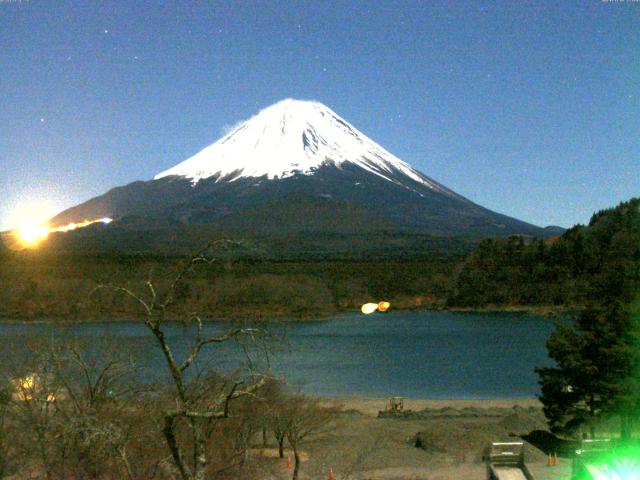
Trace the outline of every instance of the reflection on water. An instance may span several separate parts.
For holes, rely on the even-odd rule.
[[[328,395],[402,396],[420,398],[454,398],[531,397],[538,393],[537,379],[532,368],[550,362],[546,354],[545,343],[553,328],[553,321],[532,315],[506,314],[479,314],[423,311],[419,312],[397,312],[364,316],[360,314],[345,315],[331,320],[304,323],[270,324],[265,327],[276,335],[278,348],[269,355],[273,371],[302,386],[309,393]],[[162,357],[150,334],[141,322],[91,323],[63,327],[41,324],[0,324],[0,333],[3,337],[0,359],[4,364],[19,363],[21,358],[31,354],[29,340],[35,337],[72,337],[81,339],[88,348],[98,351],[115,346],[130,353],[144,368],[149,379],[164,380],[166,374]],[[229,371],[239,369],[244,363],[243,351],[233,342],[204,350],[197,366],[199,370],[218,369]],[[193,329],[177,323],[166,326],[168,336],[179,354],[184,354]],[[210,334],[225,327],[213,322],[205,326]]]

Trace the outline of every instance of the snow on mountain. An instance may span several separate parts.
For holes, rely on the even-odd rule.
[[[126,237],[130,249],[162,248],[169,252],[190,250],[207,231],[246,238],[276,239],[274,245],[286,238],[314,239],[301,250],[334,251],[336,238],[354,238],[354,245],[345,240],[344,249],[357,251],[363,245],[372,245],[367,235],[383,231],[379,246],[384,252],[397,249],[396,239],[408,234],[466,238],[501,237],[518,234],[540,237],[549,236],[543,229],[489,210],[457,194],[424,175],[374,142],[327,107],[316,102],[287,99],[263,110],[199,153],[148,181],[139,181],[114,188],[99,196],[66,210],[50,220],[51,225],[58,226],[81,222],[85,219],[109,217],[115,220],[101,238],[105,245],[113,245]],[[407,251],[423,248],[416,244]],[[186,244],[175,245],[177,239]]]
[[[198,181],[216,176],[217,180],[231,182],[244,177],[266,177],[270,179],[282,179],[298,174],[311,175],[324,165],[334,165],[339,168],[344,163],[354,164],[393,183],[400,184],[398,174],[446,195],[456,196],[456,194],[412,168],[409,164],[394,156],[324,105],[317,102],[285,99],[261,111],[257,115],[242,123],[218,141],[181,163],[155,176],[155,180],[169,176],[189,178],[194,186]]]

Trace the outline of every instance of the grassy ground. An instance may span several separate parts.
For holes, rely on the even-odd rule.
[[[378,411],[385,408],[386,399],[352,398],[327,399],[327,403],[339,405],[341,412],[335,421],[326,431],[303,446],[306,460],[303,464],[301,478],[306,479],[326,479],[331,468],[336,479],[399,480],[434,480],[441,479],[476,480],[486,478],[486,468],[481,459],[485,449],[493,440],[518,441],[517,435],[547,428],[539,404],[536,399],[508,400],[405,400],[405,408],[414,410],[431,409],[432,418],[415,419],[377,418]],[[548,468],[546,454],[525,443],[525,457],[529,468],[537,480],[561,480],[570,477],[570,463],[561,458],[558,466]],[[277,478],[287,478],[286,460],[273,459]],[[420,433],[424,448],[414,447],[416,436]],[[470,416],[460,416],[462,409]]]

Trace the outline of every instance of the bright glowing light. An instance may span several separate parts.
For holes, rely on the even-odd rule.
[[[374,312],[378,309],[378,304],[376,303],[367,303],[363,305],[362,304],[361,311],[363,314],[370,314]]]
[[[19,379],[18,380],[18,384],[19,382],[21,388],[25,390],[34,388],[36,383],[36,380],[34,375],[29,375],[23,378]]]
[[[15,390],[14,398],[21,401],[42,400],[49,402],[53,402],[57,399],[54,393],[50,393],[42,392],[40,379],[35,373],[21,378],[16,378],[11,381]]]
[[[35,387],[36,381],[35,375],[30,375],[20,378],[13,379],[12,383],[14,387],[17,391],[15,394],[15,398],[22,401],[27,401],[33,399],[33,391]]]
[[[51,227],[44,223],[40,223],[34,219],[28,218],[23,219],[18,228],[14,231],[14,235],[18,241],[19,245],[23,248],[34,248],[41,244],[47,238],[49,234],[59,232],[64,233],[83,228],[96,223],[108,224],[114,221],[110,218],[106,217],[94,220],[85,220],[79,223],[73,222],[63,226],[55,227]]]
[[[640,480],[640,451],[634,442],[629,443],[607,439],[584,441],[580,450],[576,450],[576,465],[578,469],[576,479],[585,480]]]
[[[57,227],[50,230],[52,232],[67,232],[86,227],[93,224],[98,223],[108,224],[112,222],[113,219],[106,217],[95,220],[85,220],[82,222],[77,223],[73,222],[68,224],[64,226]]]
[[[377,303],[367,303],[361,306],[361,312],[366,315],[376,312],[374,311],[386,312],[391,306],[390,302],[385,301],[381,301]]]
[[[378,303],[378,310],[381,312],[385,312],[389,309],[391,305],[390,302],[384,301],[382,301]]]
[[[640,478],[640,463],[637,458],[618,458],[613,460],[610,464],[592,465],[587,465],[587,469],[593,478],[595,480],[635,480]]]
[[[39,223],[31,219],[24,219],[16,231],[18,239],[22,245],[28,248],[34,247],[36,246],[46,239],[49,233],[49,228],[45,225]]]

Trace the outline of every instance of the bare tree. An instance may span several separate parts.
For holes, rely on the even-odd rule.
[[[188,372],[204,348],[215,346],[233,340],[241,341],[245,336],[254,340],[265,333],[260,329],[238,327],[219,334],[204,335],[202,319],[195,313],[190,315],[186,322],[194,326],[195,334],[188,347],[183,359],[178,359],[166,335],[165,326],[170,307],[175,303],[177,293],[186,276],[199,264],[211,264],[216,260],[207,256],[208,248],[189,260],[187,264],[174,278],[165,294],[156,290],[150,275],[145,284],[145,289],[141,294],[123,286],[102,285],[97,288],[107,288],[123,294],[138,305],[144,316],[144,324],[153,336],[163,355],[173,386],[172,405],[163,412],[163,424],[162,431],[166,444],[169,449],[177,478],[184,480],[204,480],[208,468],[207,444],[214,431],[213,424],[218,420],[228,418],[230,414],[230,406],[233,401],[241,397],[252,396],[265,383],[265,377],[252,371],[246,378],[235,380],[228,378],[213,391],[203,396],[200,384],[195,388],[190,388]],[[189,440],[180,435],[181,428],[187,428]],[[188,446],[191,445],[191,459],[187,459]],[[217,242],[225,246],[230,242]]]
[[[55,404],[65,440],[70,445],[67,456],[69,467],[74,469],[79,476],[97,479],[104,476],[104,471],[117,470],[121,476],[131,480],[135,477],[128,454],[134,427],[129,410],[142,393],[148,388],[139,382],[139,368],[127,355],[123,355],[114,345],[109,345],[105,350],[89,349],[75,341],[67,341],[51,356],[55,377],[60,388]],[[135,432],[139,435],[144,432]]]
[[[51,351],[41,346],[34,348],[32,357],[16,373],[10,380],[11,390],[11,415],[23,435],[16,439],[20,453],[27,458],[35,456],[39,465],[40,476],[48,480],[52,480],[59,477],[64,465],[66,455],[65,451],[56,440],[62,436],[57,419],[58,413],[55,407],[55,400],[59,395],[60,387],[55,378],[51,360]]]
[[[301,463],[300,452],[300,446],[312,436],[321,433],[327,426],[333,417],[333,411],[330,409],[321,405],[318,400],[301,395],[294,395],[289,398],[283,413],[287,421],[285,432],[286,437],[293,451],[295,460],[292,480],[298,480]]]
[[[136,367],[128,360],[120,357],[112,350],[100,354],[80,346],[78,341],[63,340],[35,343],[32,353],[22,366],[22,370],[14,369],[11,373],[12,398],[10,407],[12,420],[17,422],[19,452],[23,465],[36,453],[39,466],[35,475],[39,478],[81,478],[98,479],[110,475],[131,480],[135,478],[129,459],[128,451],[133,435],[134,424],[128,411],[129,401],[139,396],[140,388],[135,377]],[[139,478],[153,478],[146,473]]]
[[[288,397],[284,389],[283,382],[274,379],[265,385],[265,391],[262,396],[263,402],[262,422],[263,446],[266,446],[266,430],[272,432],[278,446],[278,452],[279,458],[284,458],[284,444],[286,436],[286,430],[288,425],[287,406]]]

